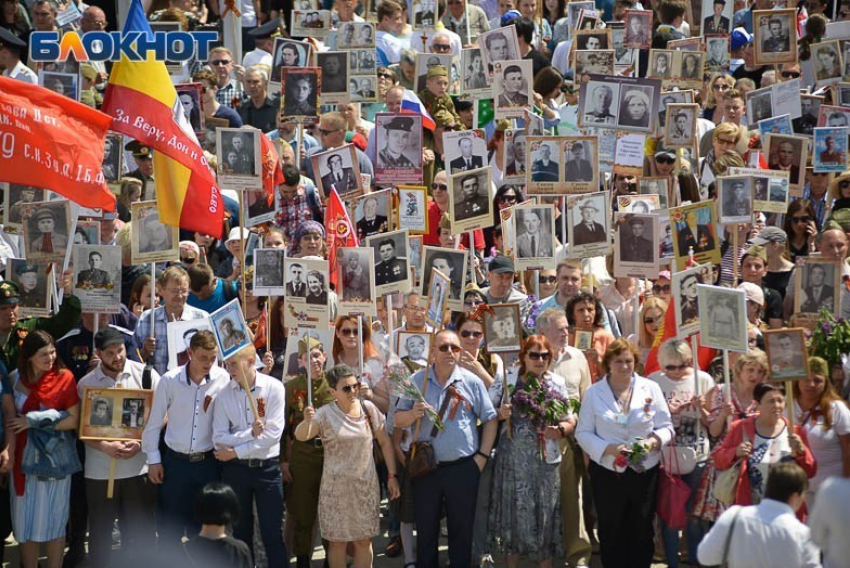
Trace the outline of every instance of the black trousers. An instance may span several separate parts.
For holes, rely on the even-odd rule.
[[[91,565],[99,567],[119,566],[128,560],[136,558],[153,550],[156,544],[156,521],[155,514],[157,493],[156,486],[149,482],[146,475],[114,480],[114,494],[112,499],[106,499],[108,480],[85,479],[89,521],[89,555]],[[121,550],[113,555],[111,536],[115,518],[119,519],[121,531]]]
[[[653,518],[655,514],[659,467],[654,467],[640,474],[629,467],[622,473],[614,472],[591,461],[589,467],[589,471],[596,510],[602,561],[604,568],[649,568],[652,562],[654,547]]]
[[[444,506],[447,519],[449,558],[451,567],[465,568],[471,565],[471,553],[477,496],[480,472],[478,466],[473,459],[469,457],[447,465],[439,465],[436,470],[413,481],[415,521],[417,532],[417,568],[439,568],[438,555],[438,542],[440,534],[440,521]]]

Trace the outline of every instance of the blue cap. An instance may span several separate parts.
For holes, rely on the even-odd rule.
[[[519,11],[515,10],[510,10],[504,14],[501,19],[501,26],[506,26],[515,19],[523,17]]]
[[[744,29],[742,28],[737,28],[732,31],[731,36],[731,50],[734,51],[739,49],[747,45],[753,41],[753,36]]]

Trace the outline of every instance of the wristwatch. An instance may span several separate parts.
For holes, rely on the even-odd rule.
[[[475,455],[479,455],[483,457],[484,459],[489,461],[490,457],[490,455],[478,450]]]

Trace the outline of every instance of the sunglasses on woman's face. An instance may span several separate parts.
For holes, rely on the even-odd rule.
[[[446,184],[442,184],[432,183],[432,190],[434,191],[438,190],[443,191],[447,191],[448,189],[448,185]]]
[[[801,76],[800,72],[792,71],[783,71],[782,73],[781,71],[781,76],[786,79],[789,79],[798,78]]]
[[[652,289],[654,294],[658,295],[659,294],[663,292],[668,294],[671,290],[671,285],[667,284],[668,285],[654,285]]]
[[[361,384],[362,383],[359,382],[341,387],[341,389],[344,393],[349,394],[355,392],[361,388]]]
[[[553,284],[557,282],[557,277],[555,276],[550,275],[548,276],[540,276],[537,281],[541,284]]]
[[[503,195],[499,197],[499,201],[501,202],[508,203],[512,203],[517,201],[517,196],[515,195]]]
[[[462,338],[466,339],[472,337],[477,339],[478,338],[482,337],[483,333],[484,332],[477,331],[473,331],[465,330],[460,332],[460,334]]]
[[[348,336],[358,336],[360,331],[356,328],[343,328],[341,329],[340,330],[340,334],[347,337]]]
[[[548,361],[552,354],[548,352],[535,352],[531,351],[527,353],[531,360],[539,361],[538,360]]]
[[[194,258],[185,258],[181,257],[180,259],[181,263],[186,264],[191,264],[193,263],[198,259]]]
[[[683,371],[687,369],[689,365],[683,364],[679,365],[669,365],[665,366],[665,370],[669,372],[679,371]]]
[[[657,157],[656,156],[655,161],[660,164],[673,164],[675,163],[675,159],[670,158],[661,156],[662,157]]]

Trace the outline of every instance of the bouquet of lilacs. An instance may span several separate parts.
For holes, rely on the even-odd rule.
[[[578,413],[580,405],[578,400],[567,398],[558,391],[552,388],[548,381],[542,381],[531,373],[527,373],[524,378],[524,386],[520,389],[515,388],[511,397],[511,402],[514,413],[528,420],[538,432],[541,459],[545,458],[544,449],[544,438],[542,432],[549,426],[554,426],[563,420],[572,413]]]
[[[387,365],[385,377],[388,383],[390,395],[402,399],[425,403],[425,399],[415,382],[411,380],[411,374],[407,366],[393,353]],[[431,406],[425,408],[425,413],[440,432],[444,429],[444,425],[441,419],[435,410]]]

